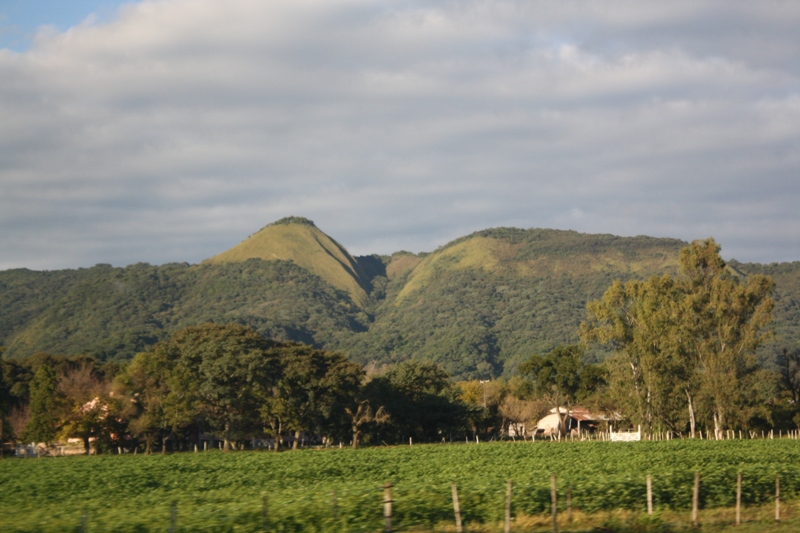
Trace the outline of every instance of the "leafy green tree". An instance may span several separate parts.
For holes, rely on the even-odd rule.
[[[29,368],[13,360],[0,360],[0,445],[10,439],[14,439],[20,436],[15,434],[11,420],[14,414],[18,414],[28,403],[28,384],[31,380],[33,375]]]
[[[592,365],[587,365],[583,363],[584,349],[578,345],[570,345],[557,347],[545,356],[536,355],[532,356],[519,367],[520,373],[531,380],[534,384],[535,392],[547,399],[554,408],[559,416],[559,433],[566,433],[566,419],[570,410],[579,400],[597,389],[603,383],[603,375]]]
[[[613,346],[618,354],[607,361],[611,392],[618,406],[632,422],[644,425],[649,430],[663,426],[676,431],[681,430],[686,416],[682,414],[687,405],[692,434],[694,435],[696,395],[699,385],[695,367],[691,360],[684,332],[682,301],[684,293],[680,285],[670,276],[653,277],[646,281],[614,282],[600,300],[587,303],[589,320],[581,325],[581,336],[585,343],[596,342]]]
[[[59,429],[59,412],[61,405],[61,399],[58,394],[57,388],[58,384],[58,377],[55,371],[49,365],[43,365],[38,368],[30,384],[30,419],[23,433],[22,439],[29,442],[43,442],[48,444],[54,441]]]
[[[137,437],[144,441],[146,454],[150,454],[153,446],[161,436],[163,444],[168,434],[179,425],[186,422],[191,415],[191,408],[179,411],[169,409],[178,402],[167,399],[172,392],[171,381],[173,381],[172,372],[177,364],[178,352],[170,347],[169,343],[159,343],[146,352],[139,353],[133,360],[116,378],[116,388],[130,399],[126,414],[129,421],[129,430]],[[166,452],[166,446],[162,444],[162,452]],[[185,387],[179,387],[180,394]]]
[[[743,413],[752,413],[752,399],[757,381],[756,349],[767,339],[766,327],[771,319],[773,282],[768,276],[752,275],[744,283],[726,267],[719,255],[719,247],[713,239],[694,242],[679,253],[680,277],[651,277],[648,281],[614,282],[601,299],[587,304],[588,320],[581,325],[581,337],[586,342],[597,342],[613,347],[618,355],[609,361],[612,385],[618,392],[622,407],[630,418],[652,428],[657,422],[677,431],[681,425],[680,411],[686,409],[690,434],[694,437],[699,407],[706,406],[717,435],[735,419],[738,424],[744,423]]]
[[[251,433],[259,425],[258,414],[259,399],[277,382],[280,370],[276,343],[266,339],[250,328],[234,324],[221,325],[207,324],[200,326],[187,328],[177,333],[169,342],[170,346],[179,352],[178,362],[172,375],[176,379],[172,384],[173,398],[193,399],[199,415],[208,422],[212,430],[221,434],[224,443],[223,450],[228,452],[232,441]]]
[[[765,329],[772,321],[774,281],[766,275],[752,275],[744,282],[727,269],[719,254],[720,246],[712,239],[694,242],[680,252],[680,267],[687,289],[682,317],[690,344],[689,349],[701,372],[703,389],[710,401],[715,432],[718,437],[734,421],[745,422],[737,419],[736,407],[747,401],[751,389],[745,386],[747,379],[758,371],[756,349],[768,339],[769,332]]]
[[[401,363],[387,371],[384,375],[374,378],[367,386],[366,394],[372,405],[384,406],[390,418],[384,429],[380,430],[384,435],[395,441],[405,441],[409,436],[420,441],[436,442],[452,432],[466,429],[468,409],[460,399],[458,389],[450,383],[450,375],[435,363],[415,361],[411,360]]]
[[[340,432],[346,412],[345,409],[356,399],[364,373],[360,366],[348,361],[342,354],[327,352],[302,345],[292,344],[278,349],[281,369],[276,391],[269,398],[271,412],[282,411],[282,427],[296,432],[292,449],[296,449],[302,432],[311,433],[315,432],[328,434]],[[279,401],[283,404],[279,407],[274,403]]]

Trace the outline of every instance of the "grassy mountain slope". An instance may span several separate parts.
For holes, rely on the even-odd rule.
[[[254,258],[267,261],[278,260],[292,261],[299,266],[318,276],[337,289],[347,292],[352,300],[360,306],[366,303],[369,286],[368,278],[357,262],[343,247],[320,230],[309,220],[299,217],[287,217],[267,226],[241,243],[226,251],[207,260],[208,264],[217,264],[239,262]]]
[[[11,357],[46,351],[68,355],[85,352],[103,359],[125,359],[180,328],[210,321],[249,324],[264,335],[280,340],[293,340],[342,351],[361,364],[387,364],[411,358],[435,360],[460,379],[513,374],[518,364],[533,353],[545,353],[558,344],[575,342],[577,327],[584,318],[586,301],[600,297],[615,279],[642,279],[654,274],[676,273],[678,252],[686,243],[673,239],[582,234],[571,231],[503,228],[484,230],[456,240],[427,255],[398,252],[390,256],[353,257],[306,219],[290,218],[268,226],[239,245],[199,265],[173,264],[158,266],[139,264],[120,269],[101,265],[88,269],[36,272],[20,269],[0,272],[0,343]],[[765,273],[776,280],[775,341],[763,351],[767,361],[784,347],[795,348],[800,338],[800,262],[765,265],[730,262],[742,274]]]
[[[614,280],[646,277],[653,274],[676,271],[678,252],[686,243],[673,239],[629,238],[552,230],[500,228],[478,232],[456,240],[423,258],[408,256],[393,257],[387,267],[388,280],[385,299],[375,312],[375,321],[367,331],[353,336],[343,349],[361,362],[390,362],[412,358],[432,359],[458,377],[475,378],[514,372],[517,365],[532,354],[545,352],[562,343],[575,342],[577,327],[585,315],[585,302],[600,296]],[[410,269],[400,267],[400,260],[408,265],[417,264]]]

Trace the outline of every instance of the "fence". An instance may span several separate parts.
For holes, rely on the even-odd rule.
[[[367,493],[351,494],[334,491],[326,495],[317,494],[307,502],[320,510],[319,503],[327,497],[328,517],[314,523],[313,531],[332,531],[355,530],[394,532],[412,528],[449,529],[454,527],[457,533],[469,531],[471,526],[485,532],[487,523],[499,523],[505,533],[514,532],[516,519],[520,513],[516,507],[520,500],[535,498],[537,502],[533,507],[548,515],[549,529],[554,532],[570,530],[574,511],[581,507],[581,499],[575,499],[571,486],[560,481],[555,473],[549,476],[549,490],[533,490],[528,484],[516,485],[511,479],[493,489],[496,494],[504,493],[504,500],[497,499],[496,512],[487,517],[469,508],[476,500],[473,493],[465,501],[457,483],[452,483],[448,490],[438,491],[440,507],[436,512],[425,516],[412,508],[421,496],[402,491],[398,495],[397,486],[388,483]],[[301,517],[289,517],[277,502],[271,508],[269,496],[262,494],[260,508],[257,513],[250,512],[250,524],[260,531],[305,531]],[[699,516],[702,500],[702,477],[699,471],[693,473],[693,483],[685,485],[683,489],[691,498],[691,508],[682,511],[695,529],[700,526]],[[640,480],[645,496],[641,502],[642,512],[653,517],[659,504],[654,498],[659,481],[648,474]],[[729,488],[735,495],[735,507],[732,511],[731,525],[740,525],[742,521],[742,489],[747,487],[747,480],[740,472]],[[182,514],[178,504],[173,502],[164,518],[164,529],[174,533],[182,530],[181,518],[192,513]],[[774,522],[780,522],[785,504],[781,504],[780,475],[774,478]],[[94,530],[89,513],[85,509],[81,514],[77,532],[88,533]],[[353,512],[353,502],[358,502],[359,512]],[[448,496],[452,505],[444,505]]]

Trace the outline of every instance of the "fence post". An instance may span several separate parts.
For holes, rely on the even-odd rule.
[[[512,485],[512,481],[509,479],[507,482],[506,498],[505,513],[505,524],[504,533],[510,533],[511,529],[511,523],[510,525],[511,515],[511,507]]]
[[[551,501],[552,523],[552,527],[553,533],[557,533],[558,529],[557,514],[557,479],[555,474],[551,474]]]
[[[392,483],[386,483],[383,488],[384,488],[384,502],[383,500],[384,507],[385,533],[392,533],[392,500],[391,493]]]
[[[176,529],[177,513],[177,503],[173,502],[171,507],[170,520],[170,524],[169,533],[175,533]]]
[[[649,473],[646,478],[646,489],[647,507],[647,511],[648,515],[653,515],[652,488],[652,483],[651,476]]]
[[[775,486],[775,521],[780,523],[780,482],[779,475],[776,475]]]
[[[741,524],[741,497],[742,479],[742,475],[740,471],[737,474],[736,500],[736,521],[735,523],[737,526]]]
[[[456,533],[462,533],[462,526],[458,495],[456,483],[452,483],[452,495],[456,526]]]
[[[572,518],[571,495],[571,487],[568,485],[566,489],[566,503],[567,521],[570,525],[572,522]]]
[[[694,528],[699,527],[698,515],[699,503],[699,497],[700,475],[699,471],[695,471],[695,475],[693,492],[692,513],[692,524]]]
[[[262,525],[264,533],[268,533],[268,510],[267,499],[266,495],[262,495],[262,507],[261,511],[262,519]]]

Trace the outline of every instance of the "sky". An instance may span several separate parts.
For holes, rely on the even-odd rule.
[[[725,258],[759,262],[800,261],[800,2],[785,0],[744,1],[412,0],[143,0],[137,2],[0,0],[0,268],[62,269],[108,264],[197,262],[224,251],[271,222],[288,215],[305,216],[355,254],[431,251],[455,238],[489,227],[556,228],[582,232],[718,240]]]

